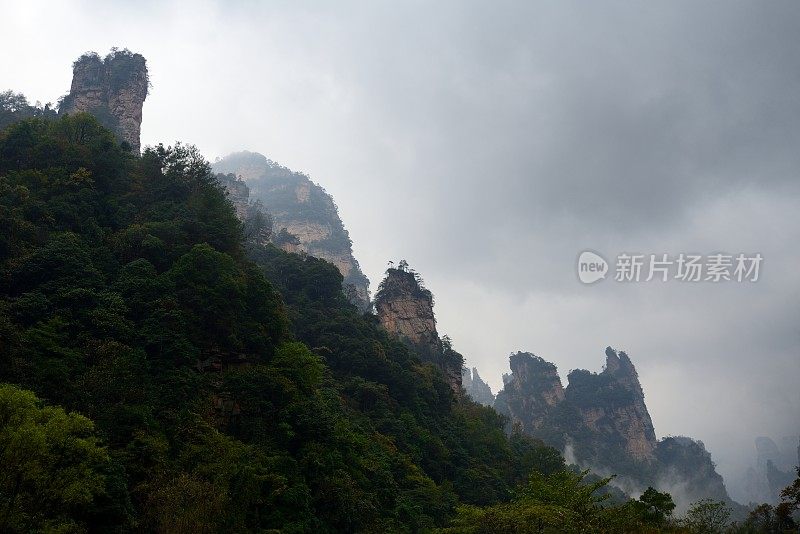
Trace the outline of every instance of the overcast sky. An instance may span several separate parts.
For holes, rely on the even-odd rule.
[[[527,350],[556,363],[563,378],[574,367],[600,371],[607,344],[627,351],[637,365],[658,436],[686,434],[704,441],[736,497],[738,473],[754,456],[753,439],[759,435],[780,436],[800,433],[800,70],[800,3],[792,1],[752,2],[340,2],[45,2],[0,0],[0,88],[23,92],[33,101],[55,101],[70,88],[71,62],[84,52],[125,46],[146,56],[153,86],[144,108],[143,143],[193,142],[211,160],[235,150],[252,150],[310,176],[333,194],[354,243],[355,253],[375,289],[388,260],[407,259],[435,294],[439,327],[497,391],[511,351]],[[612,261],[618,253],[761,253],[764,259],[757,283],[617,283],[610,278],[586,287],[576,278],[575,259],[583,249],[596,250]]]

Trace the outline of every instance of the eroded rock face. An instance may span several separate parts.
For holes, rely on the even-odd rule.
[[[482,380],[476,368],[470,369],[465,366],[462,370],[462,385],[465,393],[476,402],[486,406],[494,406],[495,396],[492,392],[490,386]]]
[[[796,435],[783,436],[775,440],[766,436],[760,436],[755,439],[755,462],[747,469],[746,474],[742,482],[743,490],[748,502],[763,502],[772,503],[780,501],[780,493],[785,487],[789,486],[796,476],[795,466],[800,465],[800,438]]]
[[[687,510],[690,504],[700,499],[708,498],[730,504],[736,513],[741,506],[731,500],[726,490],[722,476],[717,473],[713,462],[702,441],[680,436],[671,436],[663,439],[659,442],[655,452],[658,462],[657,486],[664,488],[670,488],[678,510]]]
[[[556,367],[551,363],[529,353],[515,353],[510,358],[511,374],[505,381],[504,389],[498,393],[495,408],[505,414],[524,431],[561,447],[567,442],[577,443],[577,453],[589,461],[588,456],[599,452],[599,456],[616,456],[618,452],[636,461],[647,462],[655,458],[656,437],[650,416],[644,403],[644,397],[635,368],[626,354],[610,348],[606,349],[606,368],[599,374],[583,370],[572,371],[569,375],[567,388],[563,388]]]
[[[644,491],[649,485],[662,491],[674,491],[673,496],[684,511],[688,503],[701,498],[723,500],[735,509],[737,505],[728,496],[722,480],[702,442],[682,437],[670,437],[657,441],[652,421],[644,401],[644,395],[635,367],[626,353],[609,348],[605,350],[606,362],[603,372],[595,373],[583,370],[569,372],[567,388],[562,388],[556,366],[530,353],[517,353],[510,356],[511,375],[504,375],[504,388],[496,396],[495,409],[509,417],[510,424],[552,446],[568,451],[570,461],[603,474],[616,474],[624,477],[626,491]]]
[[[333,199],[324,189],[310,180],[306,175],[294,172],[275,163],[258,153],[240,152],[229,155],[213,164],[213,169],[219,173],[232,173],[243,180],[250,189],[250,198],[259,200],[273,219],[273,234],[275,244],[288,252],[307,254],[333,263],[343,276],[344,289],[351,301],[363,311],[370,309],[369,282],[353,255],[348,232],[344,227]]]
[[[510,356],[510,366],[513,373],[504,376],[504,388],[497,395],[495,406],[498,412],[508,416],[524,432],[534,434],[545,424],[553,409],[565,399],[565,393],[556,366],[533,354],[524,352],[518,352]]]
[[[148,93],[148,79],[146,61],[142,55],[123,50],[114,50],[102,60],[96,53],[85,54],[73,64],[73,77],[70,92],[61,102],[59,113],[87,112],[93,114],[101,124],[114,131],[121,141],[127,142],[137,154],[140,150],[140,137],[143,105]]]
[[[397,269],[389,269],[376,298],[376,310],[383,326],[386,330],[415,345],[424,345],[435,347],[439,344],[439,340],[433,308],[433,301],[431,293],[420,286],[413,273]]]
[[[398,269],[390,268],[380,285],[375,300],[375,308],[383,328],[411,346],[423,360],[436,364],[442,371],[448,383],[455,392],[462,392],[462,377],[463,357],[440,339],[436,327],[436,322],[433,310],[433,296],[422,284],[417,274],[404,268]]]
[[[243,220],[247,217],[248,211],[250,204],[250,192],[248,187],[244,181],[231,174],[217,174],[216,177],[219,183],[224,187],[228,194],[228,197],[234,207],[238,219]]]
[[[602,373],[597,374],[582,370],[574,371],[568,377],[569,384],[566,390],[566,397],[570,404],[576,408],[582,419],[584,425],[599,435],[602,441],[610,443],[620,443],[631,457],[639,461],[653,460],[657,442],[652,421],[644,401],[644,395],[635,368],[625,352],[618,352],[609,347],[606,351],[606,366]]]

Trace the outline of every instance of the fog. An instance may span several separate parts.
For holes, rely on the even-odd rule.
[[[497,392],[511,351],[528,350],[557,364],[563,380],[571,368],[601,369],[607,344],[628,352],[638,369],[658,436],[688,435],[705,441],[734,498],[743,497],[736,478],[754,458],[754,437],[800,434],[800,249],[800,4],[793,2],[336,2],[17,2],[1,0],[0,87],[25,93],[31,101],[54,102],[69,90],[72,62],[84,51],[126,47],[147,57],[153,88],[144,106],[143,144],[182,141],[194,144],[211,160],[237,150],[254,150],[292,169],[306,172],[333,195],[354,243],[355,254],[375,289],[389,260],[407,259],[435,294],[438,326]],[[577,280],[575,261],[588,248],[612,262],[619,253],[761,253],[764,259],[757,283],[614,282],[613,276],[588,287]]]

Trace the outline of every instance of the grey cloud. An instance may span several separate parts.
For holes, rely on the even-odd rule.
[[[375,285],[389,259],[408,258],[436,295],[439,326],[497,390],[510,351],[529,350],[555,362],[563,375],[573,367],[599,368],[606,344],[627,349],[639,369],[658,434],[685,433],[704,440],[728,480],[744,465],[756,434],[798,431],[800,366],[798,252],[793,246],[800,237],[800,150],[800,4],[792,1],[574,2],[377,2],[299,3],[198,2],[189,11],[177,3],[65,3],[58,6],[0,1],[0,12],[9,13],[0,46],[17,52],[0,57],[3,84],[43,101],[54,100],[68,89],[70,62],[85,50],[127,46],[147,56],[155,87],[144,108],[144,142],[193,142],[211,158],[239,149],[258,151],[288,167],[307,172],[333,194],[352,237],[357,258]],[[621,286],[607,281],[589,289],[578,284],[572,264],[585,247],[611,255],[628,249],[649,253],[761,251],[766,258],[762,281],[752,286]],[[51,38],[22,49],[15,45],[34,34]]]

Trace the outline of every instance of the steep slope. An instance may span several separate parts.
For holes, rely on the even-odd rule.
[[[517,425],[524,432],[533,434],[540,429],[556,407],[564,400],[565,394],[555,366],[541,358],[530,353],[519,352],[510,356],[511,375],[506,375],[503,389],[496,395],[495,410],[509,417],[512,424]]]
[[[76,445],[88,443],[97,451],[92,465],[72,465],[81,455],[63,456],[72,435],[50,428],[57,438],[32,448],[34,458],[14,458],[14,473],[27,477],[15,490],[13,481],[0,481],[2,494],[21,496],[6,501],[0,529],[6,531],[173,532],[398,532],[423,531],[446,525],[460,503],[489,505],[505,501],[532,470],[547,474],[564,468],[558,452],[524,436],[505,436],[501,418],[492,410],[453,396],[442,375],[382,328],[374,316],[359,313],[342,295],[342,274],[329,262],[255,243],[248,251],[233,207],[206,162],[193,148],[156,146],[139,156],[126,151],[87,113],[75,113],[52,122],[36,119],[17,123],[0,133],[0,382],[14,385],[8,395],[43,400],[47,411],[81,412]],[[4,405],[3,419],[20,420],[22,408]],[[34,429],[25,428],[19,443],[29,443]],[[2,433],[2,449],[8,451],[8,433]],[[69,485],[87,479],[91,487]]]
[[[606,350],[606,364],[602,373],[596,374],[583,370],[572,371],[569,375],[565,396],[568,403],[577,410],[582,424],[597,436],[596,443],[598,447],[608,444],[613,444],[622,448],[628,456],[637,461],[653,460],[656,443],[656,437],[651,418],[644,402],[644,395],[635,368],[626,353],[616,351],[609,347]]]
[[[333,263],[342,274],[346,293],[352,302],[364,311],[369,308],[369,282],[353,255],[351,242],[332,197],[321,187],[312,181],[305,174],[294,172],[273,162],[259,153],[239,152],[227,156],[212,165],[215,172],[234,175],[242,179],[249,187],[251,200],[258,200],[273,219],[275,244],[289,252],[302,252]]]
[[[749,467],[742,478],[742,484],[747,502],[774,503],[778,501],[781,490],[787,486],[794,477],[796,466],[800,465],[800,438],[795,434],[794,436],[783,436],[776,441],[766,436],[760,436],[755,439],[754,448],[756,453],[753,464]]]
[[[250,190],[245,181],[231,173],[227,174],[217,173],[215,177],[218,184],[224,189],[237,217],[242,222],[245,240],[248,245],[264,245],[272,241],[274,236],[273,231],[274,221],[270,214],[266,212],[261,201],[250,199]]]
[[[0,132],[0,381],[38,394],[41,411],[68,409],[85,414],[76,444],[89,443],[97,450],[94,464],[81,471],[92,491],[69,492],[56,511],[49,483],[72,490],[69,459],[62,454],[64,434],[46,444],[56,450],[43,471],[34,473],[39,488],[23,487],[23,498],[7,500],[2,520],[20,518],[18,531],[155,531],[420,532],[446,525],[459,504],[504,506],[520,483],[547,478],[550,493],[569,496],[577,492],[558,452],[520,433],[505,434],[499,414],[458,394],[463,359],[436,330],[432,297],[412,270],[390,269],[377,298],[379,316],[359,313],[344,298],[342,268],[308,254],[286,252],[301,240],[285,231],[280,250],[267,239],[247,243],[242,224],[252,206],[248,185],[230,173],[221,180],[193,147],[148,147],[141,156],[124,148],[92,116],[75,111],[54,121],[29,119]],[[676,438],[655,453],[657,461],[699,474],[698,482],[706,481],[710,458],[698,442]],[[531,432],[547,430],[550,418],[569,403],[553,368],[533,405],[548,405],[543,421],[531,420]],[[642,395],[634,369],[619,356],[609,374],[620,388]],[[526,355],[506,382],[524,394],[537,372]],[[522,519],[562,523],[562,517],[547,503],[537,502]],[[301,182],[275,191],[294,194],[300,215],[316,193]],[[91,109],[99,117],[120,107],[108,103]],[[319,199],[336,213],[332,198]],[[626,519],[627,510],[606,508]],[[612,421],[609,432],[622,432]]]
[[[563,448],[570,441],[580,459],[587,461],[601,460],[607,463],[614,458],[629,459],[635,462],[647,462],[654,459],[656,439],[652,422],[644,401],[644,395],[634,366],[626,354],[606,348],[606,366],[600,374],[577,369],[569,374],[567,387],[563,388],[555,366],[530,353],[518,353],[510,356],[511,372],[494,405],[499,412],[507,415],[526,432],[543,437]]]
[[[441,343],[436,328],[436,322],[433,310],[433,298],[431,292],[424,288],[418,276],[413,271],[392,268],[387,271],[385,279],[381,283],[376,298],[376,311],[384,328],[404,340],[427,351],[438,349]]]

